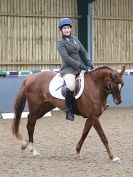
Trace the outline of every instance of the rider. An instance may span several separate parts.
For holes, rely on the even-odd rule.
[[[66,111],[66,119],[69,120],[73,121],[74,120],[73,109],[73,96],[75,85],[76,73],[77,75],[80,71],[81,70],[88,70],[88,68],[93,69],[93,65],[91,61],[88,57],[87,51],[84,48],[80,42],[76,37],[71,35],[72,24],[72,20],[69,18],[61,18],[59,21],[59,29],[61,32],[62,36],[57,42],[57,49],[62,59],[62,63],[60,71],[61,76],[62,76],[65,81],[66,85],[67,86],[65,99],[67,108]]]

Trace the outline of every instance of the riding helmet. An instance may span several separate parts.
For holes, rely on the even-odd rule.
[[[69,25],[72,29],[72,20],[69,18],[61,18],[59,21],[59,28],[62,29],[64,27],[62,26]]]

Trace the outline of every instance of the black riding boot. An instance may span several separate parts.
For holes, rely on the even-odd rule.
[[[74,92],[69,90],[67,87],[66,91],[66,95],[65,98],[67,109],[65,110],[66,114],[66,119],[69,120],[73,121],[74,120],[73,107],[73,98],[74,100],[73,95]]]

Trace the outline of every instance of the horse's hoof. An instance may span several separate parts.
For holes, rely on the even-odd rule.
[[[26,148],[26,146],[21,146],[21,150],[25,150]]]
[[[79,156],[80,156],[80,151],[76,151],[76,155]]]
[[[115,163],[119,163],[120,165],[121,161],[118,157],[114,157],[112,161]]]
[[[82,156],[81,155],[76,153],[75,160],[81,160],[82,158]]]
[[[41,157],[40,153],[37,152],[33,152],[33,156],[36,158],[37,157]]]
[[[23,141],[22,143],[21,150],[25,150],[27,148],[28,142],[27,141]]]

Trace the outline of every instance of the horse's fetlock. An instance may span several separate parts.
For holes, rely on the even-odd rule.
[[[112,154],[111,156],[110,154],[109,159],[113,160],[114,156]]]
[[[80,148],[79,143],[76,147],[76,154],[79,154],[81,149],[81,146]]]

